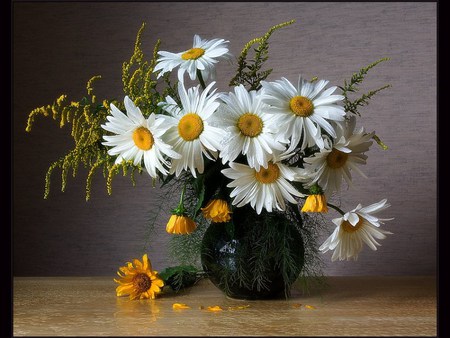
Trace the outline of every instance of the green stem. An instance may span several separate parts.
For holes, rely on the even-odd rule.
[[[185,213],[184,202],[184,196],[186,188],[186,185],[184,185],[181,193],[180,200],[178,205],[174,210],[173,208],[172,213],[178,215],[182,215]]]
[[[207,87],[206,86],[205,83],[201,74],[201,72],[198,68],[196,72],[197,73],[197,77],[199,81],[201,86],[202,86],[203,90]]]
[[[341,215],[345,215],[345,212],[343,211],[338,207],[330,203],[327,203],[328,206],[334,209],[340,213]]]

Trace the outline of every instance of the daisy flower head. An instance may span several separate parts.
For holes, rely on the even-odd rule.
[[[164,286],[164,282],[159,276],[157,271],[152,270],[152,266],[147,254],[144,254],[142,260],[134,259],[133,263],[128,262],[126,266],[120,267],[117,273],[121,279],[114,279],[115,282],[119,284],[116,289],[117,296],[124,296],[129,295],[131,300],[138,299],[147,299],[149,298],[154,299],[156,295],[161,292],[161,288]]]
[[[158,173],[167,174],[170,166],[170,159],[179,158],[182,156],[174,151],[171,146],[165,143],[162,138],[168,127],[163,124],[163,120],[157,117],[153,113],[146,119],[139,108],[133,102],[127,95],[124,99],[124,103],[126,110],[126,114],[120,111],[114,104],[110,103],[111,115],[107,116],[107,122],[100,126],[105,130],[110,132],[116,135],[103,135],[104,145],[111,147],[108,151],[108,155],[117,155],[115,163],[119,163],[125,160],[132,160],[134,165],[141,165],[143,159],[145,168],[149,175],[154,178],[157,177]]]
[[[296,148],[301,141],[300,149],[303,150],[307,147],[311,147],[317,145],[320,149],[324,147],[324,142],[322,136],[322,129],[331,136],[335,137],[336,133],[329,121],[344,121],[345,113],[343,107],[339,106],[338,102],[343,100],[345,96],[333,94],[338,87],[334,86],[324,90],[329,81],[324,80],[320,80],[316,82],[309,82],[300,76],[296,87],[288,80],[284,77],[274,82],[261,81],[262,87],[266,90],[262,101],[270,106],[268,112],[276,115],[280,125],[286,126],[287,137],[291,137],[291,143],[287,151],[289,152]]]
[[[257,214],[261,213],[263,206],[269,213],[274,209],[285,210],[285,200],[296,204],[297,202],[294,197],[303,197],[304,195],[295,189],[289,182],[298,180],[299,176],[298,168],[289,167],[279,162],[269,160],[267,168],[262,167],[258,170],[247,165],[233,162],[229,162],[230,168],[226,168],[221,171],[224,175],[232,180],[226,187],[234,188],[230,194],[233,199],[232,204],[241,207],[249,203],[256,210]]]
[[[158,51],[159,57],[153,72],[159,71],[158,78],[162,76],[164,73],[172,71],[175,68],[179,66],[178,73],[178,78],[181,83],[184,79],[184,73],[187,72],[191,80],[195,80],[197,76],[197,70],[200,71],[203,80],[206,81],[210,78],[214,81],[215,77],[215,65],[220,60],[231,60],[232,55],[229,53],[228,44],[230,42],[223,39],[217,39],[207,40],[201,39],[199,35],[194,35],[192,48],[182,52],[174,53],[163,51]]]
[[[273,154],[274,150],[281,151],[285,149],[283,142],[287,143],[287,140],[283,140],[277,135],[278,129],[273,115],[264,112],[269,107],[261,101],[262,96],[259,91],[252,91],[248,92],[242,84],[234,88],[234,91],[220,97],[224,103],[221,107],[220,114],[217,114],[217,123],[224,127],[228,134],[224,141],[224,145],[219,155],[222,159],[223,163],[234,161],[240,154],[246,155],[249,166],[259,170],[261,165],[267,169],[268,158]]]
[[[377,246],[380,246],[377,240],[385,239],[387,234],[393,233],[379,229],[383,221],[391,220],[393,219],[385,219],[377,218],[374,214],[384,210],[390,206],[385,198],[379,202],[363,207],[359,203],[356,208],[351,211],[346,213],[342,217],[331,220],[337,226],[334,231],[318,249],[324,253],[330,250],[334,250],[331,260],[349,260],[352,258],[356,260],[363,247],[364,242],[373,250],[377,250]]]
[[[196,169],[201,174],[204,170],[204,160],[203,155],[212,160],[216,160],[218,151],[221,147],[221,140],[226,135],[223,129],[213,126],[209,121],[219,105],[218,96],[214,90],[210,92],[215,82],[210,83],[201,94],[198,86],[186,90],[182,81],[178,85],[178,92],[181,102],[181,107],[177,105],[174,99],[169,96],[166,101],[160,103],[161,107],[170,114],[161,117],[165,122],[165,126],[169,128],[164,135],[164,139],[167,143],[172,145],[174,150],[182,155],[181,158],[174,159],[171,166],[170,173],[175,173],[177,178],[183,170],[190,170],[193,176],[197,177]]]
[[[342,181],[345,180],[350,187],[352,184],[352,180],[351,171],[353,170],[357,172],[366,179],[366,175],[359,169],[358,165],[365,165],[367,157],[364,153],[368,151],[373,142],[372,139],[374,133],[366,133],[363,127],[355,131],[356,121],[356,117],[352,116],[341,123],[336,123],[336,137],[330,142],[326,141],[325,147],[310,157],[304,158],[304,170],[311,179],[305,186],[311,186],[317,183],[325,192],[329,196],[332,192],[340,190]]]

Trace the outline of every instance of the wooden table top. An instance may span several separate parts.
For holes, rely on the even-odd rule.
[[[115,297],[116,284],[111,277],[15,277],[13,287],[13,336],[39,335],[56,336],[191,336],[259,336],[377,336],[381,335],[437,336],[437,311],[436,280],[434,276],[399,277],[389,276],[385,277],[327,277],[329,288],[305,296],[295,285],[289,299],[257,301],[230,300],[208,280],[202,280],[194,286],[179,293],[168,292],[161,294],[154,300],[131,301],[126,297]],[[175,310],[171,307],[175,302],[189,305],[189,309]],[[224,310],[216,312],[207,311],[207,307],[219,305]]]

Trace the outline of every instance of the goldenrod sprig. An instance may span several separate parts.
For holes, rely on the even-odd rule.
[[[231,80],[229,84],[231,86],[237,86],[241,84],[249,87],[249,90],[256,90],[260,88],[260,82],[266,79],[273,69],[261,70],[263,65],[268,58],[268,51],[269,45],[268,40],[274,31],[292,24],[296,21],[292,20],[271,27],[267,33],[261,37],[250,40],[244,47],[238,59],[238,68],[235,76]],[[254,50],[255,54],[253,60],[247,60],[248,50],[255,44],[259,44]]]

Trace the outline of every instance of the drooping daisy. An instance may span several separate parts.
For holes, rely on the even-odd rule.
[[[329,121],[344,121],[345,112],[343,108],[337,104],[340,101],[345,97],[341,95],[332,95],[337,88],[336,86],[331,87],[323,91],[329,81],[324,80],[320,80],[316,82],[308,82],[300,76],[297,87],[293,86],[290,81],[285,78],[272,82],[261,81],[262,87],[266,90],[262,100],[270,106],[268,112],[276,115],[279,120],[279,124],[286,128],[287,137],[291,137],[291,143],[287,151],[289,152],[296,148],[301,141],[300,150],[317,145],[320,149],[324,147],[324,142],[322,136],[322,129],[332,136],[336,136],[335,131]]]
[[[234,88],[234,91],[220,97],[224,102],[216,119],[221,127],[222,125],[229,135],[224,140],[224,146],[219,155],[222,159],[223,163],[234,161],[241,153],[246,155],[249,166],[253,167],[259,170],[260,166],[267,167],[268,159],[275,150],[282,151],[287,147],[282,142],[288,143],[277,135],[278,129],[273,115],[264,112],[268,107],[262,102],[260,92],[252,91],[248,92],[242,84]]]
[[[324,253],[330,250],[334,250],[332,257],[332,261],[338,260],[349,260],[352,258],[356,260],[363,247],[364,242],[373,250],[377,250],[377,246],[381,246],[376,240],[385,239],[387,234],[393,233],[379,229],[380,225],[385,221],[393,219],[383,219],[375,217],[374,215],[390,206],[385,198],[379,202],[363,208],[360,203],[356,208],[349,212],[345,213],[343,217],[337,218],[332,220],[337,227],[328,239],[318,249]]]
[[[129,295],[130,299],[147,299],[149,298],[154,299],[156,295],[161,292],[161,288],[164,286],[164,282],[158,275],[157,271],[152,270],[151,263],[146,253],[144,254],[142,260],[134,259],[133,263],[128,262],[126,266],[120,267],[117,273],[120,277],[120,279],[114,279],[114,281],[120,284],[116,289],[117,296],[124,296]]]
[[[334,191],[339,191],[343,180],[344,179],[350,187],[352,181],[351,170],[354,170],[364,177],[366,177],[362,171],[357,166],[366,164],[367,157],[364,153],[368,151],[373,142],[371,140],[374,133],[366,133],[363,127],[355,131],[356,118],[352,115],[349,119],[342,123],[337,124],[336,133],[336,138],[333,139],[333,143],[331,146],[326,140],[326,147],[315,153],[312,157],[304,158],[304,165],[305,171],[310,175],[310,181],[307,186],[318,184],[328,195]]]
[[[182,215],[172,214],[166,226],[166,231],[171,234],[178,234],[183,235],[188,234],[192,232],[197,228],[197,224],[191,218],[186,215]]]
[[[106,142],[102,143],[113,148],[108,149],[108,154],[113,155],[118,155],[115,162],[119,163],[125,160],[132,160],[135,165],[140,165],[144,160],[144,165],[149,175],[154,178],[157,177],[157,171],[163,174],[167,174],[170,166],[170,161],[166,158],[179,158],[182,156],[174,151],[171,146],[163,142],[161,138],[168,128],[168,126],[163,125],[163,120],[156,117],[153,113],[146,119],[138,107],[137,107],[127,95],[124,100],[124,102],[127,114],[122,113],[115,105],[111,103],[111,115],[107,117],[107,122],[101,126],[103,129],[115,134],[111,136],[105,135],[103,137]]]
[[[307,197],[301,210],[303,212],[315,212],[324,213],[328,212],[327,201],[326,203],[326,198],[324,195],[320,194],[312,194]]]
[[[269,160],[267,168],[261,167],[257,170],[244,164],[229,162],[230,168],[226,168],[221,171],[224,175],[233,180],[226,186],[234,188],[230,194],[233,199],[232,204],[241,207],[248,203],[260,214],[263,207],[270,213],[275,208],[279,210],[285,210],[285,199],[292,203],[297,203],[294,197],[300,197],[304,196],[291,185],[288,181],[294,181],[298,179],[300,174],[298,168],[291,168],[279,162]]]
[[[158,78],[167,72],[172,71],[175,67],[179,66],[178,75],[179,82],[183,82],[185,72],[187,71],[191,80],[196,80],[198,69],[201,73],[203,80],[206,81],[210,78],[214,81],[215,77],[215,64],[222,59],[228,60],[232,58],[229,52],[228,45],[229,41],[222,39],[202,40],[199,35],[194,35],[193,46],[191,49],[177,53],[162,51],[157,52],[160,56],[154,69],[154,72],[160,71]]]
[[[207,219],[209,219],[217,223],[224,222],[228,222],[231,218],[231,211],[226,201],[221,199],[211,199],[208,203],[204,208],[201,208],[203,216]]]
[[[180,82],[178,86],[178,92],[180,96],[181,104],[181,108],[177,106],[175,101],[170,96],[166,98],[166,102],[161,102],[162,108],[168,112],[171,116],[165,116],[160,117],[165,120],[165,126],[169,128],[165,134],[164,139],[167,143],[172,145],[174,150],[183,156],[173,160],[172,163],[170,173],[175,173],[178,178],[183,170],[190,170],[193,176],[197,177],[196,170],[202,174],[204,170],[204,161],[202,154],[214,161],[221,146],[221,140],[226,135],[223,129],[213,126],[209,123],[209,119],[219,106],[218,95],[214,91],[209,93],[215,82],[210,83],[200,95],[199,86],[190,88],[186,91],[184,85]]]

